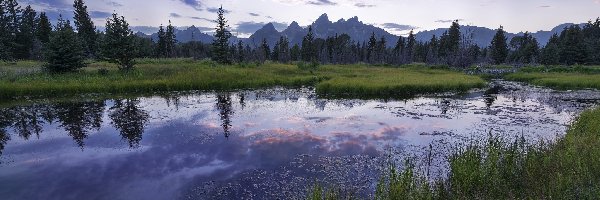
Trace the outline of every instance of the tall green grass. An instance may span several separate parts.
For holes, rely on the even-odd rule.
[[[600,89],[600,74],[571,73],[541,73],[537,72],[533,73],[527,73],[519,72],[521,73],[510,74],[505,77],[507,80],[520,81],[530,83],[536,85],[549,87],[559,89],[586,89],[591,88],[596,89]]]
[[[114,94],[133,93],[148,93],[162,91],[204,90],[227,90],[261,88],[277,86],[289,87],[316,86],[318,94],[326,96],[362,96],[393,97],[427,93],[451,91],[462,91],[475,87],[481,87],[486,83],[480,78],[446,70],[426,69],[422,67],[389,68],[381,67],[372,67],[363,65],[323,66],[313,71],[300,70],[296,65],[269,63],[258,66],[253,65],[249,66],[242,65],[222,66],[208,60],[199,61],[191,59],[139,59],[134,71],[127,73],[119,72],[116,65],[103,62],[91,62],[89,66],[75,73],[59,74],[50,74],[39,70],[34,72],[0,76],[0,99],[12,98],[26,96],[60,96],[93,93],[110,93]],[[0,65],[0,70],[13,70],[14,67]],[[35,69],[35,67],[23,67],[17,69]]]
[[[402,171],[393,166],[382,175],[375,192],[375,199],[515,199],[599,199],[600,192],[600,109],[594,109],[583,113],[572,125],[565,136],[552,143],[544,142],[529,144],[521,137],[513,140],[509,140],[496,136],[491,136],[481,144],[476,142],[466,146],[457,147],[447,159],[449,166],[448,175],[434,181],[428,180],[425,173],[416,171],[412,162],[407,162]]]

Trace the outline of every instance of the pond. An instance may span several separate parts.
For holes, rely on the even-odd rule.
[[[428,150],[441,159],[454,146],[484,139],[492,134],[512,139],[521,136],[532,142],[540,140],[553,140],[561,136],[579,112],[599,104],[600,92],[594,90],[556,91],[506,81],[496,80],[489,89],[461,94],[440,94],[405,100],[331,100],[318,98],[313,89],[273,89],[229,92],[198,92],[172,93],[152,96],[109,99],[83,98],[76,100],[34,100],[23,103],[3,104],[0,110],[0,196],[4,199],[251,199],[302,198],[314,181],[341,186],[364,197],[372,195],[380,170],[391,160],[399,161],[408,156],[417,157]],[[443,174],[443,162],[436,163],[438,174]]]

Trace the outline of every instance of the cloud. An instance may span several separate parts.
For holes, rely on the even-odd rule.
[[[106,0],[102,0],[108,5],[114,7],[121,7],[124,5],[122,4],[114,1]]]
[[[543,5],[538,7],[542,8],[549,8],[552,6],[546,5]]]
[[[196,0],[178,0],[181,2],[197,10],[202,10],[202,3],[200,1]]]
[[[220,8],[207,8],[207,11],[213,13],[217,13],[219,9]],[[224,9],[224,13],[227,14],[231,12],[231,11]]]
[[[451,20],[437,20],[434,22],[439,23],[450,23],[456,20],[460,22],[460,21],[464,21],[464,19],[455,19]]]
[[[306,2],[307,4],[316,5],[323,5],[328,6],[337,5],[337,3],[330,0],[313,0],[315,1],[310,1]]]
[[[254,13],[247,13],[250,15],[255,17],[260,16],[260,14]]]
[[[362,3],[357,3],[353,6],[364,8],[369,8],[374,7],[377,5],[363,3],[361,2]]]
[[[207,21],[208,22],[213,22],[216,20],[200,17],[188,17],[192,19]]]
[[[175,13],[170,13],[170,15],[168,16],[175,18],[180,18],[183,17],[179,14]]]
[[[381,25],[386,29],[388,29],[394,31],[406,31],[420,28],[415,26],[410,25],[406,25],[394,23],[385,23]]]
[[[99,18],[104,19],[109,17],[113,14],[109,12],[99,11],[91,11],[90,14],[91,18]]]
[[[245,22],[240,22],[236,24],[236,28],[233,31],[237,32],[241,34],[251,34],[255,32],[267,24],[268,23],[262,22],[247,21]],[[287,23],[273,22],[271,22],[277,30],[282,30],[286,28],[287,27]]]

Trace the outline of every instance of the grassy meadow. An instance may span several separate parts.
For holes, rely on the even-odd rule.
[[[565,90],[566,89],[600,89],[600,66],[592,66],[556,67],[527,67],[522,69],[518,72],[504,76],[508,80],[526,82],[531,84]]]
[[[140,59],[134,71],[126,73],[120,72],[115,65],[103,62],[92,62],[85,68],[73,73],[55,74],[46,73],[40,68],[44,64],[31,61],[22,61],[14,63],[0,63],[0,99],[28,96],[61,96],[94,93],[122,94],[127,93],[147,93],[165,91],[206,90],[227,90],[261,88],[279,86],[287,87],[316,86],[318,93],[323,96],[342,97],[348,96],[361,97],[404,97],[410,95],[439,92],[454,91],[465,91],[472,88],[485,86],[485,82],[481,78],[447,70],[431,69],[424,66],[416,66],[410,65],[396,68],[386,67],[375,67],[363,65],[324,65],[313,71],[301,70],[295,65],[286,64],[268,63],[261,65],[244,65],[221,66],[209,61],[198,61],[191,59]]]
[[[456,148],[447,159],[450,167],[448,176],[431,181],[413,165],[408,160],[402,170],[392,166],[383,174],[374,191],[375,199],[381,200],[394,199],[422,199],[426,200],[435,199],[597,199],[600,195],[600,122],[600,109],[595,109],[583,113],[572,125],[564,137],[555,142],[528,144],[521,138],[510,140],[503,139],[497,136],[492,136],[486,141]],[[308,193],[307,198],[312,200],[331,199],[347,199],[352,196],[339,191],[315,184]]]

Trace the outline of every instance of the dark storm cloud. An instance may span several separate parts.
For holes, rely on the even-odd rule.
[[[251,21],[247,22],[240,22],[236,24],[238,26],[233,30],[236,32],[243,34],[251,34],[255,32],[259,29],[266,25],[268,23],[262,22],[256,22]],[[281,30],[286,28],[288,23],[271,22],[277,30]]]
[[[355,5],[356,7],[367,8],[375,7],[376,6],[372,4],[360,3],[356,3]]]
[[[337,5],[337,3],[330,0],[314,0],[312,1],[308,1],[307,4],[316,5],[327,5],[325,6]]]
[[[394,23],[385,23],[383,24],[382,24],[385,29],[389,29],[395,31],[405,31],[409,30],[418,29],[419,27],[414,26],[410,25],[406,25]]]
[[[179,14],[175,13],[170,13],[170,15],[168,16],[175,18],[180,18],[183,17]]]
[[[202,3],[200,1],[196,0],[178,0],[181,2],[197,10],[202,10],[201,7],[202,7]]]
[[[91,11],[90,14],[91,18],[107,18],[111,16],[112,14],[112,13],[101,11]]]

